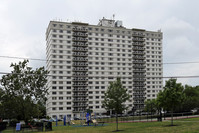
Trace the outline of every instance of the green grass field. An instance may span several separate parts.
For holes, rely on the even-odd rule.
[[[168,126],[170,125],[170,121],[158,122],[137,123],[119,123],[119,130],[122,130],[118,132],[121,133],[199,133],[199,118],[189,118],[191,119],[187,119],[175,120],[174,123],[175,126]],[[50,133],[109,133],[115,130],[116,128],[116,124],[114,123],[106,123],[106,125],[104,126],[99,126],[93,127],[95,126],[85,127],[81,127],[63,126],[56,126],[58,127],[53,126],[53,131],[47,132]],[[10,130],[3,131],[2,133],[11,133],[14,131],[10,129]]]

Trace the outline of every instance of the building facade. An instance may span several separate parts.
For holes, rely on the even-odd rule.
[[[48,116],[62,118],[66,115],[72,117],[79,117],[80,113],[88,109],[89,109],[98,114],[102,114],[107,111],[102,106],[102,102],[104,98],[104,94],[110,82],[115,80],[118,77],[120,77],[124,87],[127,89],[131,97],[125,104],[130,108],[125,112],[127,113],[133,109],[138,110],[142,110],[144,107],[144,101],[148,99],[154,99],[163,87],[163,81],[161,77],[163,76],[162,57],[162,31],[147,31],[143,29],[134,29],[136,28],[129,29],[124,27],[121,21],[110,20],[103,18],[98,25],[91,25],[87,23],[74,22],[70,23],[66,22],[50,21],[46,33],[46,58],[47,60],[46,67],[49,72],[47,86],[49,90],[48,99],[46,104],[47,114]]]

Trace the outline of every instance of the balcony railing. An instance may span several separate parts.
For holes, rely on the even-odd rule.
[[[87,81],[89,79],[87,78],[73,78],[73,81]]]
[[[73,84],[73,86],[88,86],[88,84]]]
[[[133,70],[133,72],[144,73],[147,71],[145,70],[141,70],[143,69],[139,70],[140,69],[136,70],[137,69]]]
[[[146,95],[146,93],[140,93],[134,92],[133,95],[138,96],[142,95]]]
[[[87,97],[89,95],[85,93],[86,94],[73,94],[73,97]]]
[[[140,60],[136,60],[132,62],[134,63],[141,64],[145,64],[147,62],[145,61]]]
[[[144,42],[146,40],[142,38],[134,38],[131,40],[136,41]]]
[[[88,74],[82,73],[73,73],[73,76],[75,77],[78,76],[76,77],[80,76],[83,77],[88,76]]]
[[[73,89],[73,91],[81,92],[79,91],[84,92],[88,91],[88,89],[75,89],[77,88]]]
[[[76,51],[88,51],[88,48],[76,47],[75,47],[71,50]]]
[[[87,37],[89,35],[87,33],[83,33],[77,32],[72,34],[74,35],[72,36],[76,36]]]
[[[78,37],[71,39],[74,41],[81,41],[84,42],[89,40],[87,38]]]
[[[132,53],[135,55],[144,55],[146,53],[141,51],[140,51],[136,51]]]
[[[76,63],[71,64],[74,66],[88,66],[88,63],[84,63],[78,62]]]
[[[74,98],[73,101],[76,102],[81,101],[85,101],[85,102],[89,100],[85,98]]]
[[[88,43],[80,42],[75,42],[74,41],[73,46],[79,46],[84,47],[88,46]]]
[[[133,33],[132,36],[137,37],[144,37],[146,36],[142,33]]]
[[[74,29],[73,27],[73,31],[79,31],[85,32],[89,31],[85,28],[79,28],[75,27]]]
[[[132,85],[135,86],[141,86],[143,87],[147,84],[141,83],[136,83]]]
[[[132,91],[145,91],[147,89],[143,87],[136,87],[132,89],[134,90]]]
[[[144,78],[134,78],[133,81],[146,81],[146,79]]]
[[[87,107],[89,105],[87,104],[73,104],[73,107]]]
[[[133,97],[134,100],[142,100],[146,99],[146,97]]]
[[[135,64],[134,63],[133,68],[145,68],[146,66],[145,65]]]
[[[145,44],[141,42],[133,42],[133,44],[132,42],[133,46],[145,46]]]
[[[133,56],[134,59],[145,59],[147,57],[141,56],[135,55],[137,56]]]
[[[76,71],[88,71],[88,69],[86,68],[74,68],[71,70]]]
[[[88,61],[88,59],[86,58],[80,58],[76,57],[78,58],[73,58],[73,61]]]
[[[73,56],[88,56],[88,54],[87,53],[79,52],[75,52],[74,51]]]
[[[139,101],[138,103],[138,101],[134,101],[134,104],[144,104],[144,102],[143,101]]]
[[[133,51],[134,50],[144,51],[146,49],[143,47],[133,47]]]

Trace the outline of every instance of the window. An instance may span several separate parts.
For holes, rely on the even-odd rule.
[[[63,100],[63,97],[59,97],[59,100]]]
[[[71,110],[71,107],[67,107],[67,110]]]

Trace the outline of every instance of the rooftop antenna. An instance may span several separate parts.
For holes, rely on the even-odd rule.
[[[113,21],[115,18],[115,14],[113,14]]]

